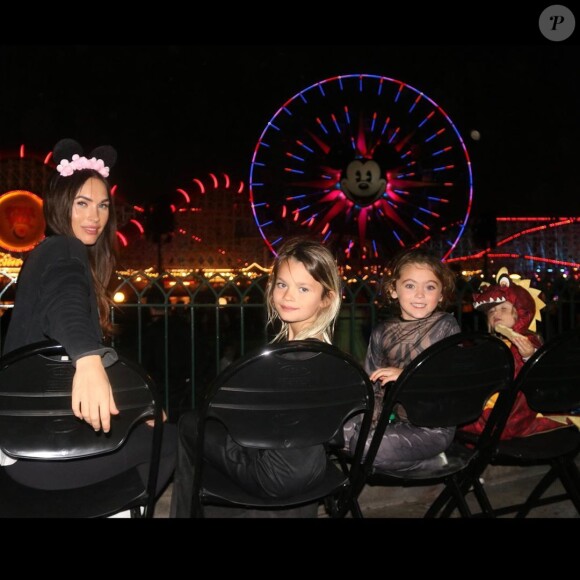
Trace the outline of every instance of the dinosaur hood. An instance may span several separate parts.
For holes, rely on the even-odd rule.
[[[529,330],[535,333],[536,329],[536,321],[541,319],[539,312],[546,304],[538,298],[539,291],[529,287],[530,280],[515,281],[510,278],[507,268],[501,268],[496,276],[496,284],[485,284],[480,288],[481,292],[473,293],[473,304],[475,309],[485,312],[497,304],[508,301],[514,305],[519,316],[513,330],[522,334]]]

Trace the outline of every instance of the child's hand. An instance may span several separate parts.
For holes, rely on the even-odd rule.
[[[524,336],[518,335],[514,335],[511,339],[512,344],[514,344],[518,350],[522,358],[526,359],[532,356],[536,349],[528,338]]]
[[[391,381],[396,381],[403,369],[395,367],[386,367],[377,369],[371,373],[369,377],[372,382],[379,381],[382,386]]]
[[[150,427],[154,427],[155,421],[154,419],[150,419],[145,421],[145,423]],[[167,417],[166,413],[164,409],[162,409],[162,422],[166,422],[167,421]]]
[[[523,337],[523,336],[504,324],[499,323],[495,325],[495,331],[509,339],[511,341],[516,337]]]

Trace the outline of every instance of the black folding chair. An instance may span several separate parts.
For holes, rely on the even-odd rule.
[[[513,356],[503,341],[491,335],[477,332],[463,332],[446,338],[434,344],[421,353],[406,367],[397,380],[386,385],[381,413],[367,453],[353,483],[354,515],[363,517],[356,499],[365,485],[406,487],[444,484],[444,488],[424,516],[449,515],[456,507],[464,517],[471,517],[471,512],[464,497],[488,464],[512,402]],[[410,423],[425,427],[447,427],[470,423],[481,415],[486,400],[495,392],[499,393],[497,403],[484,431],[470,449],[454,443],[445,451],[447,464],[436,467],[428,467],[409,470],[390,470],[376,467],[374,463],[382,438],[396,404],[403,405]],[[340,452],[341,461],[354,465],[354,461]]]
[[[326,445],[335,438],[341,438],[343,423],[354,414],[363,413],[363,430],[369,431],[374,401],[372,385],[363,368],[350,356],[334,346],[314,340],[306,340],[271,344],[234,362],[215,379],[200,410],[196,436],[189,451],[194,469],[194,487],[192,513],[194,517],[204,517],[204,507],[209,505],[265,509],[291,508],[316,502],[324,501],[331,517],[337,515],[336,507],[339,498],[348,495],[351,480],[328,455],[325,478],[312,489],[293,497],[282,499],[256,497],[242,489],[233,481],[203,460],[203,434],[206,421],[221,421],[235,441],[245,447],[263,449],[298,448],[321,444]],[[361,445],[357,457],[363,454]]]
[[[163,424],[161,403],[157,401],[152,380],[142,368],[121,356],[118,361],[106,369],[120,414],[112,417],[110,433],[95,432],[92,427],[72,414],[71,403],[71,391],[74,368],[63,347],[52,342],[41,342],[13,351],[0,360],[0,448],[7,456],[20,460],[65,461],[90,457],[114,451],[124,444],[136,424],[146,418],[155,418],[149,474],[145,484],[135,468],[108,479],[84,487],[58,490],[45,490],[28,487],[7,476],[5,468],[0,468],[0,517],[105,517],[129,509],[134,517],[153,517]]]
[[[549,465],[549,469],[530,493],[525,502],[493,509],[494,516],[514,513],[519,518],[525,517],[533,508],[566,500],[572,501],[580,515],[580,475],[576,461],[580,446],[580,431],[574,425],[521,438],[516,438],[500,441],[496,452],[491,461],[492,465],[527,466]],[[580,411],[580,330],[575,330],[556,337],[544,344],[525,364],[520,371],[515,382],[516,389],[522,391],[530,407],[543,415],[564,415]],[[558,479],[566,492],[543,497],[545,493]],[[486,494],[479,482],[475,482],[480,494]]]

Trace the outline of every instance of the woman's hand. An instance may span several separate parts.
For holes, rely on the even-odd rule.
[[[402,372],[404,370],[396,367],[386,367],[377,369],[371,373],[369,377],[372,382],[379,381],[382,386],[391,381],[396,381]]]
[[[101,429],[106,433],[110,431],[111,415],[120,414],[113,397],[112,390],[108,377],[99,355],[90,355],[78,359],[72,387],[72,409],[75,416],[86,421],[97,431]]]

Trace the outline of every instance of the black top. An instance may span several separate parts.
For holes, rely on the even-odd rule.
[[[26,258],[18,279],[14,308],[4,344],[4,354],[35,342],[53,339],[63,346],[74,364],[80,357],[96,354],[102,355],[104,367],[111,366],[117,359],[117,352],[103,344],[97,304],[86,246],[78,238],[60,235],[47,237]]]

